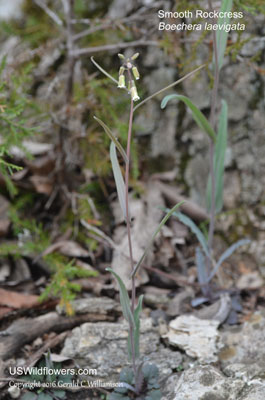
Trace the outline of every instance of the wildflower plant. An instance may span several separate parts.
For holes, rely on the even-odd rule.
[[[118,81],[102,68],[92,57],[91,60],[97,68],[117,84],[117,87],[127,91],[130,96],[130,109],[127,140],[127,147],[126,152],[109,127],[101,120],[97,117],[93,117],[102,127],[111,140],[110,151],[110,158],[119,201],[125,223],[126,223],[131,271],[131,299],[122,278],[111,268],[107,268],[113,275],[117,281],[120,293],[120,300],[124,318],[127,320],[129,326],[128,345],[128,354],[132,364],[132,369],[122,370],[120,379],[123,383],[123,388],[116,388],[114,392],[109,396],[109,400],[124,399],[132,398],[137,399],[161,399],[161,393],[157,384],[158,372],[157,368],[151,364],[144,365],[144,363],[139,361],[140,357],[139,343],[140,335],[140,317],[143,301],[143,295],[136,302],[136,291],[135,278],[155,238],[160,231],[162,227],[183,202],[176,204],[172,209],[168,211],[151,237],[148,244],[139,261],[135,262],[133,254],[133,250],[131,234],[131,220],[129,206],[129,182],[130,162],[134,112],[142,105],[155,96],[174,86],[204,67],[204,65],[198,68],[177,81],[153,94],[134,106],[140,99],[135,81],[140,80],[140,75],[135,62],[140,53],[136,53],[128,58],[121,54],[118,55],[122,63],[120,68]],[[125,176],[124,178],[120,167],[117,155],[118,150],[125,164]]]
[[[227,42],[228,33],[224,30],[213,31],[213,58],[211,67],[214,77],[214,83],[211,98],[211,105],[209,121],[189,98],[185,96],[177,94],[168,95],[162,100],[161,107],[163,110],[169,101],[176,99],[183,102],[190,110],[193,118],[199,128],[209,137],[209,145],[210,167],[208,182],[206,190],[206,202],[208,210],[210,214],[208,237],[207,239],[203,233],[197,225],[187,216],[179,212],[173,214],[183,223],[190,228],[192,232],[196,235],[200,245],[196,250],[196,261],[198,280],[201,286],[203,297],[194,300],[193,304],[197,305],[203,302],[214,298],[210,284],[211,281],[224,261],[240,246],[244,245],[250,242],[248,239],[243,239],[233,244],[220,256],[219,260],[215,260],[213,252],[213,241],[214,235],[216,214],[222,210],[223,204],[223,190],[224,172],[225,154],[227,145],[228,127],[228,107],[226,101],[222,99],[220,114],[217,113],[217,100],[220,77],[220,73],[224,60]],[[233,4],[233,0],[222,0],[221,9],[224,15],[230,12]],[[229,22],[229,17],[223,18],[219,17],[218,24],[220,26],[225,22]],[[213,10],[211,0],[208,1],[209,10]]]

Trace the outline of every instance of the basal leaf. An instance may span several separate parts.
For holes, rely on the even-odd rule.
[[[120,168],[119,163],[117,158],[116,149],[114,142],[111,142],[110,149],[110,156],[114,177],[118,195],[119,202],[122,210],[125,221],[126,221],[126,204],[125,185],[124,181]]]
[[[155,389],[157,390],[153,390],[150,394],[148,394],[146,398],[145,396],[145,400],[161,400],[162,396],[162,394],[160,390],[159,389]]]
[[[63,390],[55,390],[53,391],[57,398],[64,399],[66,398],[66,392]]]
[[[116,279],[118,283],[120,292],[120,301],[124,317],[128,322],[130,326],[132,326],[134,330],[135,328],[135,324],[133,315],[131,310],[129,297],[125,286],[122,280],[116,272],[110,268],[106,268],[106,270],[112,273]]]
[[[215,187],[215,203],[216,213],[221,212],[223,205],[223,192],[224,170],[225,155],[227,144],[227,136],[228,110],[226,101],[222,100],[222,107],[220,115],[219,122],[217,138],[215,147],[214,162]],[[210,176],[208,180],[207,191],[207,207],[209,211],[211,207],[211,181]]]
[[[216,135],[213,129],[208,121],[202,113],[193,103],[188,97],[181,95],[175,94],[165,96],[161,103],[161,107],[162,109],[166,107],[167,103],[172,99],[177,99],[182,101],[188,106],[192,113],[193,118],[199,127],[215,142],[216,140]]]
[[[21,400],[37,400],[37,394],[28,391],[22,395]]]
[[[211,281],[211,280],[214,276],[223,262],[232,255],[232,254],[237,248],[246,244],[249,244],[251,241],[248,239],[242,239],[230,246],[220,257],[209,277],[207,280],[207,283]]]
[[[201,247],[196,247],[196,266],[197,270],[198,282],[202,285],[201,288],[202,291],[205,296],[207,295],[207,291],[204,285],[207,283],[207,272],[206,267],[205,258],[200,248]]]
[[[130,400],[130,398],[129,397],[124,395],[124,394],[113,392],[108,395],[107,400]],[[127,388],[126,391],[127,393]]]
[[[97,117],[95,116],[94,115],[94,119],[102,126],[106,133],[109,137],[114,143],[117,148],[122,156],[126,164],[128,161],[128,159],[125,151],[122,146],[114,135],[105,123]]]
[[[196,307],[200,305],[209,301],[209,296],[205,297],[197,297],[193,299],[192,298],[191,305],[194,307]]]
[[[168,210],[168,211],[164,218],[163,218],[155,232],[153,234],[142,256],[136,265],[132,273],[131,277],[135,276],[136,273],[140,267],[145,257],[155,238],[161,229],[165,224],[170,217],[176,210],[178,208],[185,202],[183,201],[181,201],[181,202],[177,204],[170,210]]]
[[[186,215],[181,213],[182,212],[174,212],[173,215],[177,217],[184,225],[188,226],[191,230],[196,236],[201,245],[204,252],[207,257],[211,257],[210,256],[207,243],[204,235],[197,225],[187,216]],[[165,210],[168,211],[168,209]]]
[[[38,395],[38,400],[53,400],[53,397],[51,395],[47,394],[46,394],[43,392]]]

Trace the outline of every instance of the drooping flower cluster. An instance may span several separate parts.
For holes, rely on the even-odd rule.
[[[127,88],[126,85],[125,72],[127,73],[128,79],[128,91],[131,96],[133,101],[137,101],[141,98],[138,95],[137,88],[135,84],[135,80],[141,79],[140,78],[139,72],[133,61],[137,59],[139,55],[139,53],[135,53],[132,57],[125,59],[124,55],[120,54],[118,54],[119,58],[123,61],[122,67],[121,65],[119,72],[119,77],[118,88],[123,88],[121,89]]]

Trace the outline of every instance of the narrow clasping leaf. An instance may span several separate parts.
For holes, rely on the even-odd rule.
[[[117,148],[122,156],[126,164],[128,161],[128,159],[125,151],[122,146],[114,135],[105,123],[97,117],[95,116],[94,115],[94,119],[102,126],[106,133],[109,137],[114,143]]]
[[[228,33],[226,30],[222,29],[218,29],[216,35],[217,58],[218,65],[218,69],[220,70],[223,64],[225,51],[226,49]],[[219,17],[218,22],[218,26],[223,26],[229,24],[230,20],[229,13],[230,13],[232,8],[233,0],[222,0],[221,9],[219,10],[223,13],[220,15],[225,15],[225,17]],[[213,63],[215,66],[215,55],[213,55]]]
[[[201,288],[204,295],[207,296],[207,289],[204,285],[206,284],[207,280],[207,273],[205,259],[204,255],[202,252],[200,246],[196,247],[196,263],[197,271],[198,281],[202,286]]]
[[[210,255],[206,239],[204,235],[200,229],[189,217],[184,214],[180,212],[175,212],[174,211],[173,216],[175,216],[185,225],[189,228],[191,229],[191,230],[196,236],[201,245],[204,252],[207,257],[210,258]],[[165,209],[166,212],[170,211],[168,210],[170,209]]]
[[[138,358],[140,354],[139,349],[140,329],[140,316],[142,309],[143,297],[145,296],[141,295],[139,298],[137,306],[134,311],[134,315],[135,329],[133,330],[134,346],[134,353],[136,358]],[[132,355],[132,349],[130,336],[128,336],[128,350],[129,356],[131,359]]]
[[[182,101],[190,108],[193,117],[198,126],[210,137],[213,142],[217,141],[216,140],[216,135],[213,129],[205,117],[202,113],[192,102],[188,97],[181,95],[175,94],[165,96],[161,103],[161,108],[164,109],[169,101],[173,99],[177,99]]]
[[[251,241],[248,239],[243,239],[238,241],[229,247],[220,257],[213,270],[207,280],[207,282],[208,284],[217,272],[219,268],[224,261],[231,256],[234,251],[239,247],[250,243]]]
[[[116,149],[114,142],[111,142],[110,149],[110,156],[114,178],[117,190],[119,202],[122,210],[125,221],[127,220],[126,205],[126,193],[124,180],[121,172],[119,163],[117,158]],[[129,210],[128,213],[129,215]]]
[[[133,315],[131,310],[129,296],[127,291],[125,285],[120,277],[115,271],[110,268],[106,268],[106,271],[108,271],[112,273],[118,282],[120,294],[120,301],[124,318],[128,321],[129,325],[133,327],[134,330],[136,328]]]
[[[216,213],[221,212],[223,205],[223,187],[224,173],[225,155],[227,144],[227,136],[228,114],[228,109],[226,101],[222,100],[222,107],[219,120],[218,132],[217,137],[215,149],[214,160],[215,189],[215,203]],[[210,176],[208,180],[207,191],[207,207],[209,211],[211,208],[211,181]]]

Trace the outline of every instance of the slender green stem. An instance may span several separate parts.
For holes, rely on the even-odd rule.
[[[174,82],[167,86],[154,93],[143,100],[134,107],[134,111],[135,111],[141,106],[154,97],[158,95],[171,88],[180,83],[200,70],[205,67],[206,64],[204,64],[187,74],[183,77]]]
[[[95,61],[93,55],[91,58],[92,63],[104,74],[115,83],[118,85],[118,80],[117,80],[113,77],[106,71]]]
[[[127,152],[126,150],[127,160],[125,174],[125,191],[126,213],[126,221],[128,241],[129,251],[129,255],[131,267],[132,272],[134,268],[133,253],[132,248],[131,229],[131,225],[129,213],[129,177],[130,163],[131,141],[132,135],[133,113],[134,113],[133,106],[133,100],[131,97],[130,113],[128,130],[127,145]],[[130,333],[129,331],[131,343],[132,356],[132,360],[134,372],[136,374],[135,350],[134,343],[133,326],[130,325]],[[135,277],[132,277],[132,285],[131,306],[132,314],[134,314],[135,306],[135,297],[136,293],[135,282]]]
[[[210,254],[212,254],[213,241],[215,224],[215,214],[216,210],[215,197],[215,188],[216,184],[215,180],[214,161],[214,143],[210,138],[210,168],[211,190],[211,201],[210,220],[208,236],[208,246]],[[218,93],[219,81],[219,76],[218,53],[216,35],[216,31],[213,31],[213,48],[215,60],[214,85],[211,98],[210,123],[214,130],[215,128],[215,120],[217,97]],[[208,257],[207,264],[208,275],[212,265],[212,260]],[[211,0],[208,0],[210,10],[212,11],[213,9]]]

